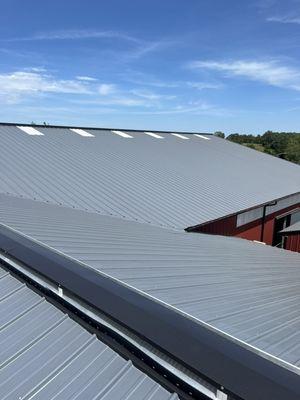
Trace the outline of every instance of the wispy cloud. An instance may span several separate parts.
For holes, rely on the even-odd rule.
[[[135,71],[131,72],[127,72],[123,74],[120,74],[124,81],[128,82],[132,84],[151,87],[158,88],[176,88],[180,87],[179,82],[175,81],[161,80],[140,72]]]
[[[139,106],[146,105],[146,102],[137,95],[133,96],[129,96],[117,87],[117,85],[109,83],[98,83],[98,79],[85,76],[78,76],[73,79],[59,79],[48,73],[42,68],[28,68],[22,71],[17,71],[9,73],[4,73],[0,74],[0,102],[5,104],[15,104],[39,95],[54,94],[62,94],[80,95],[82,104],[112,105],[127,106]]]
[[[281,16],[272,16],[267,18],[266,20],[269,22],[274,22],[286,24],[300,24],[300,16],[296,16],[285,15]]]
[[[127,107],[148,107],[155,104],[159,100],[165,100],[168,98],[174,98],[174,96],[165,96],[151,92],[138,90],[121,88],[117,85],[112,83],[101,83],[95,78],[83,75],[75,77],[74,79],[60,79],[50,74],[43,68],[36,68],[36,67],[13,72],[0,74],[0,103],[5,104],[17,104],[40,95],[54,94],[59,95],[73,95],[73,97],[64,100],[84,105],[118,106]]]
[[[46,41],[72,41],[87,40],[116,41],[127,42],[127,49],[117,50],[112,49],[111,54],[117,54],[117,59],[122,62],[138,59],[150,53],[162,50],[179,43],[176,41],[162,38],[158,40],[145,40],[123,32],[117,31],[110,31],[88,30],[84,29],[80,30],[73,29],[75,30],[62,30],[36,33],[30,36],[8,38],[4,39],[0,39],[0,42],[23,42]]]
[[[133,50],[127,53],[126,55],[127,59],[137,59],[149,53],[161,51],[178,44],[178,42],[173,40],[165,39],[161,39],[157,41],[148,42],[144,41],[145,42],[140,42],[138,46]]]
[[[104,83],[100,85],[99,84],[98,90],[99,94],[106,96],[109,95],[116,93],[117,89],[115,84],[110,84]]]
[[[176,98],[176,95],[173,95],[158,93],[151,91],[143,89],[134,89],[130,91],[132,94],[138,97],[148,100],[156,101],[159,100],[172,100]]]
[[[149,107],[150,105],[149,103],[142,99],[137,98],[129,95],[118,93],[117,95],[111,96],[94,97],[90,99],[74,99],[69,101],[73,104],[75,104],[89,107],[92,106],[119,106],[127,108],[130,107]]]
[[[195,70],[204,70],[202,69],[217,71],[223,73],[227,76],[232,76],[243,77],[255,81],[263,82],[263,83],[274,86],[289,89],[300,90],[300,70],[296,68],[284,65],[283,65],[276,60],[264,61],[239,60],[237,61],[195,61],[188,64],[188,67]]]
[[[109,31],[87,30],[57,30],[59,31],[43,32],[34,34],[30,36],[10,38],[6,39],[2,39],[2,41],[12,42],[25,41],[48,41],[71,40],[99,39],[113,39],[124,40],[130,42],[137,43],[141,43],[141,40],[137,38],[118,31]]]
[[[92,109],[96,114],[113,113],[124,114],[129,112],[136,115],[191,114],[211,115],[215,116],[228,115],[227,111],[198,100],[199,89],[208,86],[201,82],[180,82],[177,91],[172,88],[171,92],[165,88],[151,88],[138,85],[121,83],[101,82],[98,78],[83,74],[70,79],[59,79],[54,72],[50,73],[42,67],[32,67],[27,69],[6,73],[0,73],[0,102],[2,111],[11,108],[12,103],[16,112],[23,112],[31,107],[37,107],[42,111],[43,106],[45,109],[72,110],[69,114],[84,113],[90,113]],[[191,100],[190,95],[186,99],[180,85],[184,85],[189,94],[194,88],[195,101]]]
[[[76,79],[82,81],[89,82],[93,82],[97,81],[97,79],[92,77],[86,76],[76,76]]]
[[[27,67],[29,68],[24,68],[24,71],[29,72],[39,73],[43,72],[41,73],[47,72],[46,68],[42,67]]]
[[[114,90],[101,91],[101,97],[86,99],[77,99],[69,100],[74,104],[81,105],[88,108],[97,106],[102,107],[118,107],[118,113],[127,112],[124,110],[130,108],[130,113],[137,115],[147,115],[182,114],[197,114],[219,116],[230,116],[232,112],[218,107],[199,100],[193,101],[187,101],[186,103],[180,102],[176,95],[171,95],[158,93],[144,89],[139,89],[123,90],[116,85],[112,85]],[[106,84],[100,85],[103,89],[106,85]],[[109,90],[109,84],[107,84]]]
[[[76,80],[69,80],[55,79],[54,77],[43,72],[38,72],[37,70],[31,69],[31,71],[16,71],[16,72],[0,74],[0,98],[2,102],[17,103],[21,101],[24,95],[32,96],[43,93],[54,93],[77,94],[89,94],[90,92],[88,85],[75,79]]]
[[[224,87],[224,84],[220,83],[205,82],[189,81],[184,83],[189,87],[194,88],[198,90],[211,89],[220,89]]]
[[[128,71],[120,76],[123,80],[139,86],[155,88],[160,89],[184,89],[188,88],[200,90],[211,89],[221,89],[225,86],[223,83],[214,81],[192,81],[180,80],[174,81],[157,79],[156,77],[143,73],[139,71]]]
[[[192,102],[186,105],[178,105],[160,110],[159,109],[146,111],[135,111],[134,114],[149,115],[161,115],[182,114],[205,115],[209,116],[220,117],[229,117],[233,116],[233,112],[229,110],[222,108],[216,106],[208,103],[198,101],[200,102]]]

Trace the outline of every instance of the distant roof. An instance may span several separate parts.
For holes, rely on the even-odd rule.
[[[58,400],[73,399],[83,400],[95,398],[100,399],[115,400],[128,399],[132,400],[149,399],[174,400],[178,397],[170,393],[134,366],[131,361],[126,360],[65,314],[0,267],[0,387],[1,399],[18,399],[49,400],[54,398]]]
[[[282,230],[280,233],[284,234],[284,233],[288,234],[289,233],[300,232],[300,221],[298,221],[293,224]]]
[[[0,200],[0,222],[111,277],[154,300],[162,303],[173,310],[194,319],[244,346],[251,346],[252,351],[262,354],[276,362],[286,364],[296,372],[300,373],[300,316],[299,312],[300,294],[300,255],[298,254],[236,238],[181,232],[82,211],[1,195]]]
[[[157,225],[183,229],[254,207],[272,200],[300,192],[300,166],[207,134],[193,134],[173,132],[158,132],[81,128],[5,125],[1,124],[0,129],[1,156],[0,161],[0,193],[4,193],[100,213]]]

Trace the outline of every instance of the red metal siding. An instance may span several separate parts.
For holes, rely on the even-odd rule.
[[[237,214],[232,216],[228,217],[199,226],[189,231],[198,232],[213,234],[217,234],[227,236],[234,236],[244,238],[250,240],[255,240],[260,241],[261,238],[262,218],[261,218],[239,227],[236,227]],[[299,202],[298,204],[291,206],[266,216],[265,220],[264,231],[264,236],[263,241],[267,244],[272,245],[273,239],[274,226],[275,218],[276,217],[300,207]]]
[[[286,238],[286,240],[284,248],[291,251],[298,252],[300,253],[300,233],[295,233],[293,234],[289,234]]]
[[[195,232],[199,232],[211,234],[217,234],[227,236],[231,236],[235,234],[236,228],[236,215],[222,219],[193,228],[191,231]]]
[[[261,239],[262,219],[254,221],[249,224],[242,226],[236,229],[234,236],[244,238],[250,240],[255,240],[260,241]],[[282,214],[282,210],[278,212],[267,216],[265,220],[264,227],[263,242],[269,245],[272,245],[273,240],[274,224],[276,215]]]

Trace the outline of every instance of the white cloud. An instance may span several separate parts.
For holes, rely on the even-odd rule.
[[[91,39],[108,40],[110,39],[127,42],[134,47],[129,51],[117,52],[119,56],[123,53],[126,59],[131,60],[137,59],[151,52],[158,51],[175,44],[176,42],[167,39],[163,39],[156,41],[147,41],[125,33],[117,31],[109,31],[87,30],[62,30],[38,33],[27,37],[19,37],[0,40],[6,42],[38,41],[50,41],[83,40]]]
[[[176,96],[174,95],[170,95],[155,93],[151,91],[147,90],[134,89],[130,91],[132,92],[131,93],[136,96],[147,100],[157,101],[162,100],[171,100],[176,98]]]
[[[276,16],[268,17],[266,20],[269,22],[276,22],[286,24],[300,24],[300,17],[298,16],[290,16],[286,15],[284,16]]]
[[[9,42],[16,41],[39,41],[60,40],[68,40],[101,39],[118,39],[136,43],[140,43],[140,40],[132,36],[116,31],[107,31],[85,30],[57,30],[59,31],[46,32],[38,33],[34,35],[26,37],[16,38],[12,38],[5,40]]]
[[[127,52],[126,57],[128,60],[141,58],[149,53],[160,51],[177,44],[177,42],[172,40],[164,39],[162,39],[158,41],[152,41],[148,42],[144,41],[140,41],[140,44],[133,50],[129,52]]]
[[[117,85],[110,83],[104,83],[98,84],[97,80],[86,75],[78,76],[74,79],[59,79],[54,76],[47,73],[44,69],[34,68],[28,68],[24,70],[8,73],[0,73],[0,104],[13,104],[20,103],[33,98],[39,95],[56,94],[58,95],[71,94],[75,96],[81,95],[78,99],[74,98],[74,102],[84,105],[92,104],[96,105],[105,106],[138,107],[148,107],[158,100],[168,98],[168,96],[161,96],[148,92],[136,91],[132,89],[125,90],[120,89]],[[62,95],[61,99],[66,99]],[[68,98],[68,102],[73,99]]]
[[[149,115],[161,115],[182,114],[205,115],[217,117],[230,117],[233,115],[231,111],[217,107],[213,105],[203,102],[192,102],[187,105],[178,105],[169,108],[165,108],[161,110],[158,109],[146,111],[135,111],[134,114]]]
[[[151,53],[161,51],[167,48],[178,44],[178,41],[168,39],[152,40],[145,40],[128,34],[123,32],[115,31],[104,31],[85,29],[73,29],[69,30],[61,30],[37,33],[30,36],[9,38],[7,39],[0,39],[0,42],[20,42],[43,41],[66,41],[89,40],[88,46],[92,46],[90,40],[98,40],[107,41],[109,45],[109,53],[106,49],[106,55],[109,55],[111,58],[110,62],[119,63],[117,64],[131,63]],[[111,41],[118,42],[124,42],[121,50],[118,43],[117,49],[112,46]]]
[[[109,99],[109,100],[105,102],[105,104],[112,105],[118,105],[130,107],[141,106],[147,106],[147,104],[139,99],[134,98],[130,97],[121,96],[117,98],[115,98]]]
[[[6,39],[0,39],[0,42],[13,42],[36,41],[61,41],[92,40],[90,39],[99,40],[110,40],[126,42],[127,46],[121,50],[110,49],[110,53],[115,56],[116,61],[124,63],[133,61],[153,52],[159,51],[179,43],[176,41],[167,39],[153,40],[144,40],[120,31],[108,31],[88,30],[84,29],[80,30],[73,29],[75,30],[61,30],[39,33],[25,37],[18,37]]]
[[[185,84],[189,87],[194,88],[199,90],[210,89],[219,89],[223,88],[224,85],[220,83],[201,82],[196,82],[190,81]]]
[[[33,72],[46,72],[46,69],[43,67],[31,67],[29,68],[24,68],[24,71]]]
[[[190,68],[197,70],[207,69],[222,72],[229,76],[238,76],[247,78],[251,80],[262,82],[273,86],[297,90],[300,90],[300,70],[293,67],[280,64],[277,60],[265,61],[255,61],[239,60],[237,61],[222,62],[218,61],[195,61],[189,64]]]
[[[107,97],[91,99],[77,100],[76,99],[71,102],[75,104],[89,105],[98,106],[96,105],[103,106],[117,106],[134,107],[138,107],[142,106],[146,107],[149,105],[144,100],[132,97],[133,96],[127,96],[122,94],[118,94],[118,96]]]
[[[90,94],[90,89],[85,83],[74,80],[65,80],[57,79],[45,73],[20,71],[10,73],[4,74],[0,74],[0,94],[2,101],[10,103],[15,103],[22,100],[22,96],[26,95],[30,96],[43,93]]]
[[[122,74],[121,73],[121,77],[126,81],[132,84],[140,86],[162,89],[179,89],[177,88],[183,89],[187,87],[192,88],[199,90],[208,89],[220,89],[224,87],[223,83],[213,81],[213,82],[207,81],[209,82],[201,81],[202,82],[196,81],[187,81],[181,80],[175,81],[161,80],[151,75],[137,71],[133,71],[129,70]]]
[[[99,81],[92,77],[82,74],[70,79],[59,79],[54,72],[50,73],[43,68],[35,67],[8,73],[0,73],[0,102],[2,111],[6,109],[23,111],[31,107],[42,110],[43,107],[63,110],[64,109],[77,110],[73,114],[97,110],[108,113],[127,113],[129,109],[132,114],[180,114],[187,113],[212,115],[217,116],[225,113],[216,107],[199,102],[192,102],[188,100],[184,105],[183,101],[184,95],[183,90],[169,92],[166,88],[162,90],[134,85],[125,85]],[[188,82],[182,81],[171,87],[180,89],[190,87],[194,88],[198,98],[198,90],[207,85],[201,82]],[[11,103],[15,105],[19,103],[19,107],[11,107]]]
[[[76,79],[81,81],[92,82],[97,81],[97,79],[92,77],[86,76],[76,76]]]
[[[122,78],[126,81],[132,84],[144,86],[148,86],[158,88],[178,88],[180,85],[180,83],[175,81],[176,82],[172,82],[165,80],[161,80],[154,78],[150,75],[143,73],[139,71],[126,71],[125,73],[121,74]]]
[[[116,92],[116,85],[112,84],[108,84],[102,83],[98,88],[99,95],[100,94],[105,96],[110,95]]]

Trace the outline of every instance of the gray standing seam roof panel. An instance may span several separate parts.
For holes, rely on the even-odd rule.
[[[171,394],[107,346],[66,315],[8,273],[0,266],[0,386],[1,400],[14,400],[18,399],[27,400],[55,400],[128,399],[132,400],[149,399],[165,400],[178,398]]]
[[[213,136],[207,136],[209,140],[186,134],[189,140],[184,140],[167,133],[159,133],[165,139],[157,139],[140,132],[129,132],[133,139],[125,139],[109,131],[97,130],[89,131],[96,137],[90,138],[83,137],[65,128],[37,127],[44,136],[29,136],[15,126],[2,126],[0,128],[0,140],[2,151],[0,161],[0,193],[4,193],[100,213],[169,227],[185,228],[219,218],[269,201],[276,198],[287,196],[300,191],[300,167],[296,165]]]
[[[287,227],[280,232],[280,233],[284,234],[285,233],[289,233],[296,232],[294,233],[300,232],[300,221],[298,221],[293,224]]]
[[[248,345],[255,347],[257,352],[263,352],[291,364],[292,368],[299,374],[300,368],[300,255],[295,253],[235,238],[181,232],[85,212],[2,195],[0,199],[0,222],[5,224],[27,235],[108,275],[181,312],[231,336],[233,340],[243,341]]]

